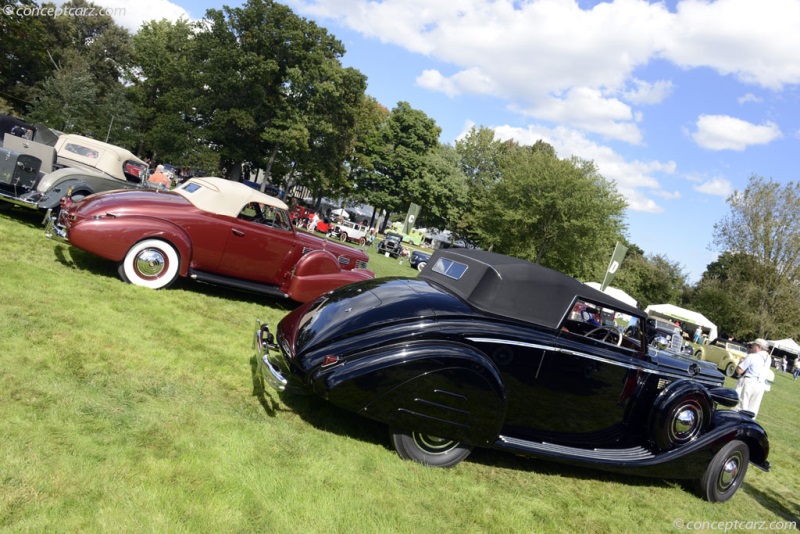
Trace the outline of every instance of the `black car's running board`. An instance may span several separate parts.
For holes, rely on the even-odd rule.
[[[202,282],[218,285],[222,285],[232,287],[246,291],[284,298],[288,298],[288,295],[275,286],[266,285],[234,278],[228,277],[200,271],[190,270],[189,274],[189,278]]]
[[[650,451],[642,447],[634,447],[622,449],[589,449],[566,446],[543,442],[533,442],[501,435],[498,440],[494,443],[494,447],[534,456],[567,458],[579,460],[589,460],[615,462],[634,462],[652,459],[656,456]]]

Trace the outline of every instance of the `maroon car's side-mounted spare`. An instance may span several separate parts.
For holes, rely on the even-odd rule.
[[[58,220],[49,218],[46,234],[67,241],[73,246],[118,263],[120,278],[131,283],[155,289],[168,287],[180,276],[215,284],[306,302],[343,285],[373,278],[373,273],[367,269],[368,256],[364,251],[296,231],[291,223],[286,206],[282,201],[239,183],[217,178],[193,178],[174,191],[116,191],[94,195],[76,203],[64,199]]]

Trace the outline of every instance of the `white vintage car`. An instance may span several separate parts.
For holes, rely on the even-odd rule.
[[[0,206],[11,204],[37,209],[58,209],[61,198],[68,196],[76,201],[91,194],[109,190],[148,187],[147,177],[148,165],[126,149],[79,135],[65,134],[55,137],[53,145],[6,134],[0,152],[0,202]]]
[[[337,237],[343,242],[349,241],[358,243],[362,246],[366,244],[369,228],[368,226],[348,221],[334,224],[327,234],[331,237]]]

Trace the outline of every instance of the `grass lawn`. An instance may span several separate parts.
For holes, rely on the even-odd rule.
[[[291,303],[182,280],[169,290],[153,291],[120,282],[115,265],[44,237],[39,215],[17,209],[0,214],[0,528],[5,531],[224,532],[670,532],[730,521],[800,522],[800,382],[778,373],[777,382],[765,397],[759,418],[771,437],[771,473],[750,468],[743,488],[727,504],[709,504],[677,482],[615,475],[479,449],[459,466],[445,471],[401,461],[389,446],[388,433],[382,426],[334,408],[313,397],[281,397],[272,392],[260,392],[253,375],[252,333],[257,317],[274,325],[293,307]],[[373,253],[370,266],[380,276],[417,274],[405,262]]]

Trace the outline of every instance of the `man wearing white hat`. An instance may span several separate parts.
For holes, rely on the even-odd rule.
[[[768,348],[767,342],[762,338],[758,338],[749,344],[748,354],[746,358],[740,362],[735,373],[740,377],[736,389],[739,394],[740,401],[736,409],[758,413],[760,405],[766,386],[766,382],[771,360],[767,352]]]

